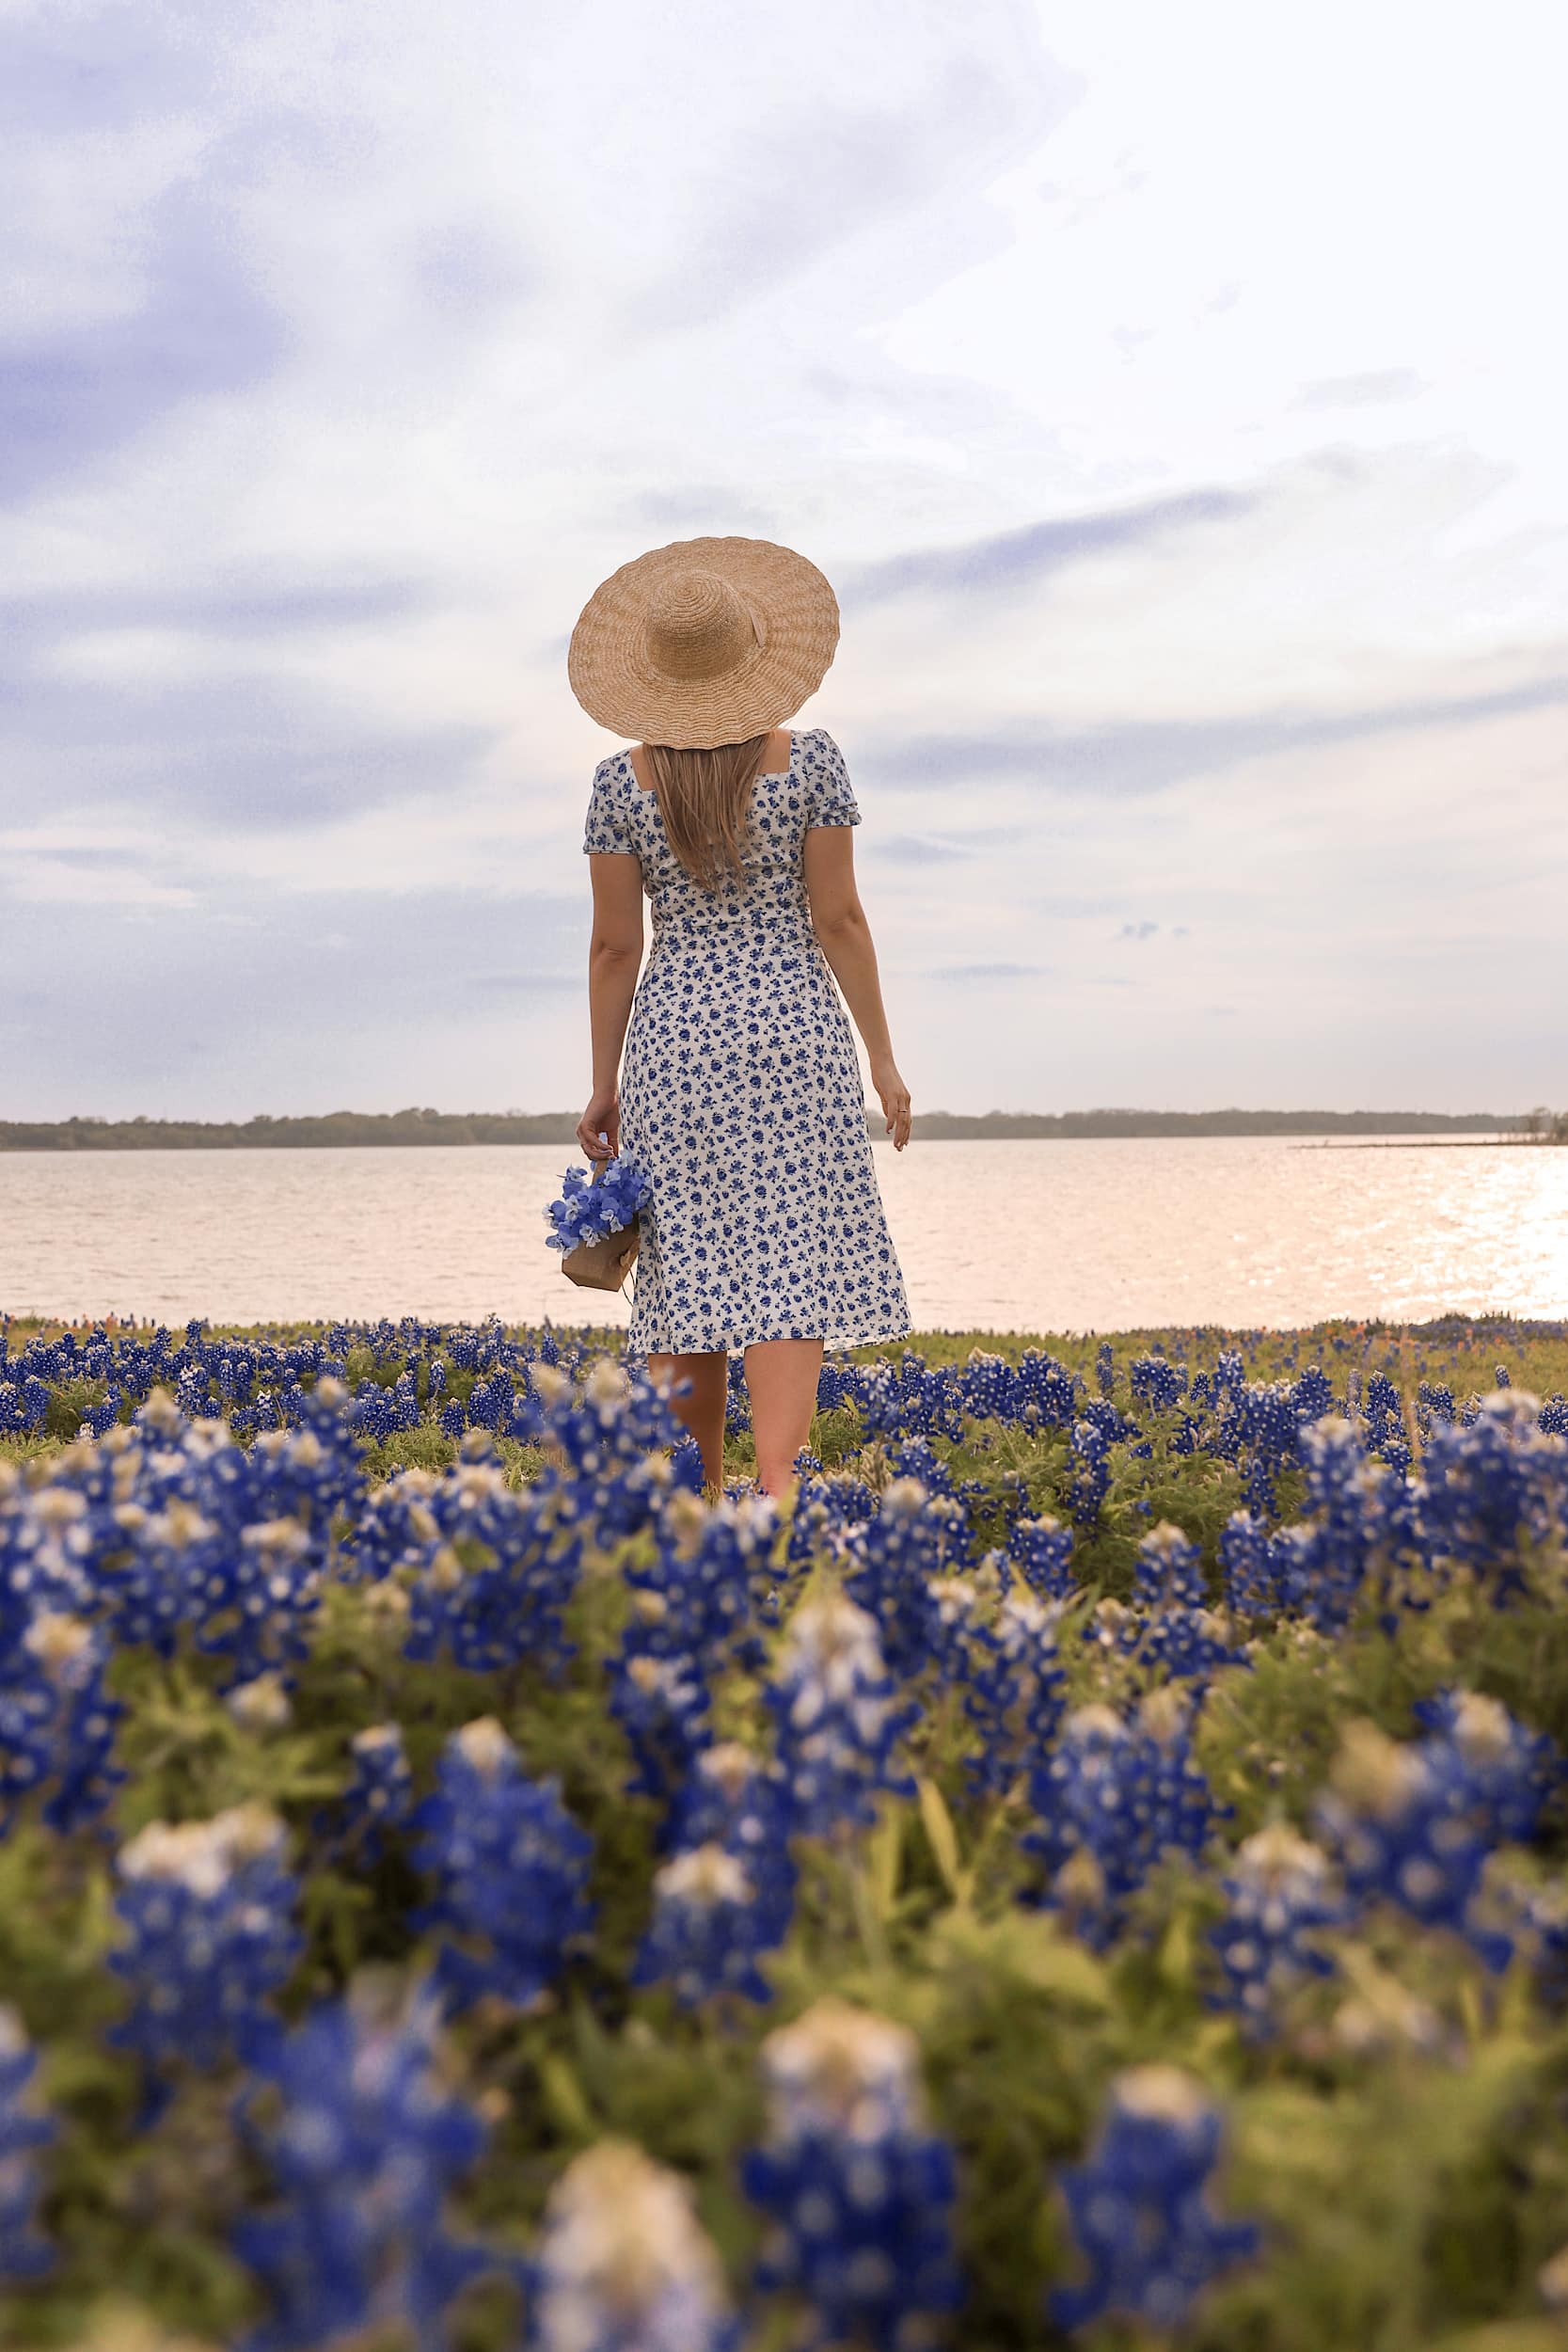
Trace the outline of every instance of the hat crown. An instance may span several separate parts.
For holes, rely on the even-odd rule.
[[[763,633],[748,602],[729,580],[712,570],[693,566],[671,570],[659,580],[649,600],[643,631],[649,663],[664,677],[679,684],[710,679],[735,668],[762,642]]]

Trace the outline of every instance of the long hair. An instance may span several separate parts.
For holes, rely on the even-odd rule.
[[[676,858],[705,891],[715,891],[726,875],[744,880],[743,840],[752,792],[768,739],[768,732],[746,740],[702,750],[654,744],[645,745],[667,837]]]

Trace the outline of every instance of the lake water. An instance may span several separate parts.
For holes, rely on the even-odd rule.
[[[902,1156],[879,1144],[876,1161],[917,1328],[1085,1331],[1191,1324],[1286,1327],[1335,1315],[1419,1320],[1448,1311],[1568,1317],[1568,1151],[1454,1145],[1374,1149],[1275,1138],[912,1143]],[[544,1243],[543,1211],[571,1156],[568,1146],[0,1154],[0,1311],[77,1318],[116,1312],[166,1323],[383,1317],[626,1323],[627,1302],[569,1286]]]

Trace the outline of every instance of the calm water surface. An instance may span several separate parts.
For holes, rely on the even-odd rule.
[[[1418,1320],[1447,1311],[1568,1317],[1568,1151],[1467,1147],[1356,1149],[1282,1138],[935,1143],[876,1149],[877,1168],[918,1328],[1085,1331],[1165,1324],[1289,1327],[1336,1315]],[[400,1317],[626,1323],[627,1302],[569,1286],[544,1243],[543,1211],[571,1156],[568,1146],[0,1155],[0,1311],[66,1316],[122,1313],[166,1322]]]

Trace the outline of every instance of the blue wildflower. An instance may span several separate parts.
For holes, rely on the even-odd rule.
[[[882,1658],[875,1620],[839,1591],[802,1602],[786,1629],[773,1678],[764,1692],[777,1727],[778,1760],[789,1795],[794,1829],[803,1836],[830,1836],[874,1822],[879,1792],[912,1794],[912,1782],[896,1761],[896,1745],[919,1714],[913,1704],[900,1704]]]
[[[1073,1543],[1072,1530],[1049,1514],[1035,1518],[1021,1518],[1014,1525],[1008,1542],[1008,1554],[1021,1575],[1037,1596],[1045,1599],[1068,1599],[1080,1589],[1070,1565]]]
[[[825,1999],[764,2042],[762,2058],[769,2093],[768,2138],[743,2161],[742,2186],[774,2223],[758,2265],[758,2284],[800,2298],[811,2347],[862,2344],[876,2352],[896,2352],[929,2340],[932,2319],[957,2307],[961,2292],[950,2225],[957,2185],[954,2160],[948,2143],[926,2131],[919,2110],[918,2046],[906,2028],[832,1999]]]
[[[446,2195],[483,2149],[484,2130],[475,2110],[443,2086],[435,2046],[436,2003],[417,1995],[404,2020],[377,2019],[365,2000],[351,1999],[320,2005],[260,2058],[259,2069],[280,2103],[271,2129],[256,2126],[257,2089],[249,2089],[238,2112],[241,2128],[280,2195],[277,2209],[244,2217],[233,2233],[234,2251],[270,2294],[274,2315],[242,2339],[240,2352],[306,2352],[372,2330],[406,2326],[421,2352],[442,2352],[447,2340],[441,2318],[457,2293],[476,2273],[500,2265],[485,2250],[454,2242],[443,2226]]]
[[[495,1718],[481,1718],[451,1736],[442,1754],[436,1792],[414,1811],[415,1864],[436,1878],[438,1892],[419,1923],[442,1925],[485,1947],[478,1956],[450,1944],[443,1946],[436,1971],[438,1987],[453,2010],[487,1994],[525,2008],[532,2004],[560,1972],[569,1946],[592,1925],[584,1891],[593,1842],[560,1804],[558,1782],[535,1783],[525,1774],[515,1745]]]
[[[741,2330],[729,2304],[718,2254],[698,2222],[688,2185],[629,2143],[606,2139],[569,2164],[546,2201],[541,2249],[531,2267],[525,2352],[736,2352]]]
[[[1182,2326],[1197,2295],[1213,2277],[1257,2251],[1260,2235],[1253,2223],[1223,2221],[1209,2206],[1207,2188],[1220,2153],[1221,2113],[1197,2080],[1169,2065],[1151,2065],[1129,2070],[1115,2078],[1107,2114],[1088,2159],[1058,2175],[1072,2233],[1090,2273],[1082,2285],[1054,2289],[1049,2308],[1057,2324],[1072,2330],[1115,2312],[1164,2334]]]
[[[846,1588],[852,1600],[876,1619],[884,1661],[890,1672],[900,1680],[911,1680],[940,1657],[942,1648],[930,1589],[930,1580],[967,1561],[970,1540],[967,1515],[956,1497],[928,1494],[921,1480],[904,1476],[888,1485],[876,1518],[847,1533],[843,1551]]]
[[[304,1944],[295,1923],[300,1885],[286,1865],[284,1825],[267,1807],[245,1804],[202,1822],[150,1824],[119,1851],[115,1910],[125,1939],[109,1956],[109,1965],[132,1989],[130,2015],[111,2029],[110,2040],[137,2053],[154,2073],[178,2061],[211,2070],[235,2055],[252,2060],[277,2029],[272,2000],[293,1972]]]
[[[680,1851],[654,1876],[655,1915],[633,1964],[631,1981],[638,1986],[668,1981],[681,2005],[691,2008],[721,1993],[762,2003],[771,1998],[771,1989],[757,1968],[758,1956],[781,1940],[772,1931],[777,1926],[756,1903],[756,1891],[742,1861],[722,1844],[713,1841]]]
[[[37,2108],[28,2092],[38,2061],[16,2010],[0,2005],[0,2281],[32,2278],[51,2267],[54,2252],[37,2229],[36,2209],[41,2188],[33,2153],[55,2137],[56,2124]]]
[[[628,1160],[618,1155],[599,1165],[597,1174],[577,1165],[565,1171],[562,1194],[548,1204],[544,1213],[551,1228],[546,1247],[563,1251],[608,1237],[627,1228],[652,1196],[651,1178]]]
[[[1065,1681],[1057,1646],[1060,1606],[1043,1603],[1032,1595],[1011,1594],[1003,1598],[993,1625],[981,1633],[982,1659],[970,1677],[964,1710],[979,1734],[978,1753],[968,1759],[967,1768],[978,1788],[999,1794],[1054,1739],[1065,1712]]]
[[[1344,1924],[1349,1914],[1331,1887],[1328,1856],[1284,1823],[1275,1823],[1243,1841],[1221,1883],[1228,1908],[1211,1936],[1227,1979],[1226,2002],[1239,2011],[1243,2032],[1263,2039],[1275,2032],[1281,2005],[1307,1979],[1328,1975],[1335,1964],[1318,1941],[1323,1931]]]
[[[1132,1724],[1102,1704],[1079,1708],[1067,1717],[1056,1747],[1035,1763],[1029,1790],[1038,1824],[1022,1842],[1043,1861],[1049,1876],[1041,1899],[1059,1911],[1083,1939],[1099,1948],[1110,1943],[1124,1925],[1127,1902],[1167,1853],[1199,1854],[1222,1815],[1192,1754],[1189,1708],[1173,1684],[1148,1693]]]

